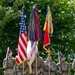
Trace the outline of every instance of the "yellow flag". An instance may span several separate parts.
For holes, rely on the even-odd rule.
[[[45,31],[47,23],[48,21],[48,31],[51,35],[53,33],[53,29],[52,20],[52,15],[50,10],[49,8],[46,16],[46,19],[44,27],[44,31]]]

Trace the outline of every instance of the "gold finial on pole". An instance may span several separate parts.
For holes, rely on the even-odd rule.
[[[22,8],[22,10],[26,7],[23,5]]]
[[[49,5],[47,8],[48,9],[50,9]]]

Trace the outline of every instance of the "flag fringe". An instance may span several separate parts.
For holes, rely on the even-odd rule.
[[[27,61],[27,59],[19,63],[16,61],[16,58],[15,61],[17,65],[18,65],[22,64]]]
[[[42,47],[48,52],[48,49],[44,47],[50,45],[50,43],[47,44]]]

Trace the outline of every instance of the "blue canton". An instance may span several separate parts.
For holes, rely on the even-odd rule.
[[[26,30],[25,18],[24,9],[22,11],[21,17],[20,28],[20,34],[24,33]]]

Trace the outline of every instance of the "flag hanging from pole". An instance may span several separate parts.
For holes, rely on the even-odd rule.
[[[23,8],[22,12],[20,26],[20,31],[18,45],[18,54],[15,59],[15,60],[18,65],[24,62],[25,60],[26,62],[27,56],[27,50],[26,52],[27,48],[27,42],[28,38],[26,30],[25,17],[24,10]]]
[[[53,32],[52,17],[49,7],[48,9],[48,13],[47,11],[46,19],[44,27],[44,32],[45,30],[44,37],[43,48],[48,51],[50,47],[50,42],[51,44],[50,39],[50,34],[54,33]]]
[[[38,17],[37,9],[34,7],[33,6],[30,16],[30,20],[28,28],[28,36],[31,41],[37,41],[41,39],[42,38],[42,34],[40,25]]]
[[[38,46],[38,41],[42,38],[42,34],[40,25],[37,12],[37,9],[33,6],[30,16],[30,20],[28,28],[28,33],[29,39],[27,49],[27,58],[29,59],[28,63],[29,67],[29,72],[31,75],[32,71],[32,67],[31,67],[34,60],[35,60],[35,56],[38,51],[37,44]]]

